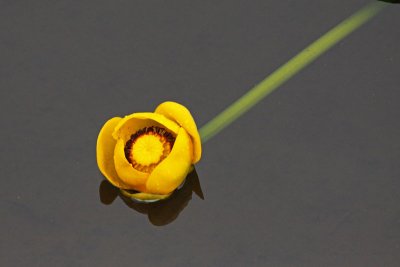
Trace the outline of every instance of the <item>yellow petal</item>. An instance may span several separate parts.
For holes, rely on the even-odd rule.
[[[98,136],[96,148],[96,153],[97,163],[99,168],[101,172],[107,179],[110,183],[117,187],[122,188],[127,188],[125,184],[120,180],[114,166],[114,159],[113,161],[114,154],[114,150],[116,143],[115,139],[112,136],[115,127],[119,122],[122,118],[116,117],[107,121],[102,128]]]
[[[169,197],[171,194],[162,195],[160,194],[142,193],[130,193],[122,189],[121,192],[124,196],[131,198],[131,199],[146,202],[153,202],[155,201],[164,199]]]
[[[182,183],[189,172],[191,168],[193,151],[193,146],[190,137],[184,128],[180,128],[173,147],[171,152],[153,171],[150,175],[147,181],[146,187],[148,192],[155,194],[168,194],[174,190]]]
[[[124,117],[118,124],[115,128],[115,131],[113,132],[113,136],[116,140],[118,139],[122,139],[126,142],[130,137],[133,134],[137,131],[145,127],[156,126],[167,129],[171,132],[176,135],[179,129],[179,125],[164,116],[160,114],[153,113],[147,112],[141,113],[135,113]]]
[[[176,122],[181,126],[188,132],[192,139],[194,147],[193,148],[193,159],[192,164],[196,163],[200,160],[202,151],[201,142],[200,136],[196,125],[194,120],[190,112],[187,108],[180,104],[175,102],[168,101],[161,104],[156,108],[155,113],[161,114],[170,119]]]
[[[148,173],[141,172],[135,169],[128,161],[125,156],[124,147],[125,149],[125,143],[123,139],[119,139],[116,143],[114,153],[114,159],[115,169],[121,181],[125,184],[129,186],[129,189],[134,189],[140,191],[145,191],[145,187],[147,179],[149,175]]]

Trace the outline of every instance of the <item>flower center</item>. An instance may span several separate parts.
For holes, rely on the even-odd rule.
[[[169,155],[173,146],[175,139],[172,134],[167,131],[163,128],[154,126],[141,129],[131,136],[131,138],[127,142],[125,146],[125,155],[127,159],[132,165],[136,169],[143,172],[150,172],[164,159]]]

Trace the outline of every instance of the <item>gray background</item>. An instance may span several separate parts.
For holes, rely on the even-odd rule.
[[[0,5],[0,120],[1,124],[0,259],[1,266],[114,266],[118,265],[153,266],[398,266],[400,259],[400,124],[400,74],[400,7],[392,4],[370,22],[333,48],[226,129],[206,143],[202,160],[196,167],[205,200],[194,194],[176,220],[164,226],[153,226],[146,215],[129,208],[119,197],[110,206],[100,202],[99,189],[102,178],[95,161],[95,145],[99,129],[108,118],[138,111],[150,111],[166,99],[181,102],[191,110],[200,127],[249,89],[311,42],[370,1],[360,0],[342,1],[296,0],[276,1],[121,1],[35,1],[1,0]]]

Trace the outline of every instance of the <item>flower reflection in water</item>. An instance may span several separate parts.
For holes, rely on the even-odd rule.
[[[112,204],[118,195],[127,206],[136,211],[143,214],[147,214],[149,220],[153,225],[160,226],[167,225],[176,219],[180,213],[188,204],[192,197],[194,191],[199,198],[204,199],[197,173],[195,169],[186,177],[184,185],[176,191],[167,199],[151,203],[139,203],[124,195],[122,193],[119,189],[110,184],[107,180],[103,180],[100,185],[99,189],[100,201],[106,205]]]

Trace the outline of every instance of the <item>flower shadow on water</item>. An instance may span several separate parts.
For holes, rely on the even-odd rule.
[[[123,195],[119,189],[110,184],[107,180],[103,180],[100,184],[99,189],[100,200],[104,205],[111,205],[118,195],[128,207],[142,214],[147,214],[149,220],[153,225],[158,226],[166,225],[174,221],[178,217],[180,213],[188,204],[192,197],[193,192],[202,199],[204,198],[197,173],[194,168],[193,171],[187,176],[184,184],[181,188],[177,190],[167,199],[151,203],[140,203],[136,202],[130,198]]]

